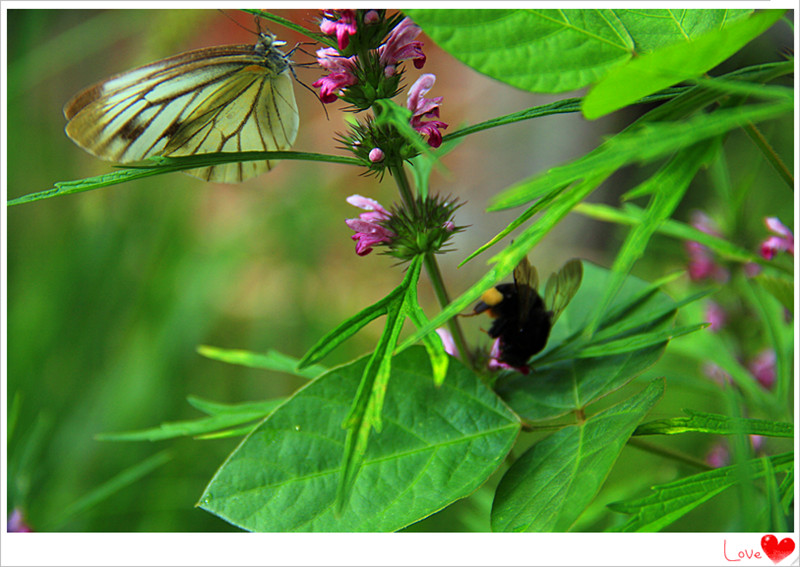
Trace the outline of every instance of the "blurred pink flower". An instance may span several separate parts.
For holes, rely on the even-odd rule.
[[[780,222],[777,217],[769,217],[765,219],[765,223],[768,229],[778,236],[772,236],[767,239],[761,244],[760,251],[762,257],[768,260],[772,260],[778,251],[787,251],[790,255],[794,256],[794,243],[793,232]]]
[[[724,309],[717,303],[713,301],[708,301],[706,305],[705,314],[705,320],[710,323],[709,329],[714,332],[717,332],[722,329],[726,322],[727,315]]]
[[[24,520],[21,510],[19,508],[15,508],[8,518],[7,532],[12,533],[28,533],[33,531]]]
[[[730,464],[730,454],[726,444],[723,442],[717,442],[710,450],[707,454],[705,460],[707,464],[714,468],[720,468]]]
[[[747,366],[750,372],[765,389],[771,389],[775,383],[776,375],[776,371],[775,367],[776,361],[776,354],[773,349],[768,348],[763,350],[749,362]]]
[[[529,374],[531,368],[527,365],[516,367],[504,362],[499,361],[500,351],[499,343],[501,338],[497,338],[493,344],[490,353],[490,359],[488,363],[488,368],[493,370],[497,369],[506,370],[512,370],[517,371],[525,375]]]

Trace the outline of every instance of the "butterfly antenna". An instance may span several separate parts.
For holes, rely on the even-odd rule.
[[[255,17],[259,31],[255,32],[240,23],[235,19],[227,13],[220,9],[218,9],[219,12],[229,19],[236,25],[252,34],[259,35],[260,33],[260,25],[258,25],[258,16]]]

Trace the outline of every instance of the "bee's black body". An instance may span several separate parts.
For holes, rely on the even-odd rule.
[[[529,294],[527,313],[523,313],[519,287],[516,283],[500,284],[494,288],[502,295],[502,299],[491,306],[483,300],[475,306],[474,313],[480,313],[487,310],[491,316],[495,318],[487,334],[493,338],[499,338],[499,361],[517,368],[525,368],[529,359],[545,347],[551,328],[551,313],[545,309],[544,302],[536,290],[528,286]]]

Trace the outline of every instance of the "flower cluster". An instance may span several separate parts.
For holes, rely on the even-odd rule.
[[[444,252],[443,248],[453,234],[461,231],[465,228],[456,226],[452,219],[454,212],[461,204],[454,200],[442,199],[438,197],[419,198],[409,207],[394,207],[390,212],[382,207],[377,201],[353,194],[346,200],[351,204],[367,211],[355,219],[348,219],[344,222],[356,233],[350,237],[357,242],[356,253],[361,256],[368,255],[374,246],[384,245],[388,247],[387,253],[403,261],[408,261],[420,254]]]
[[[379,100],[392,98],[399,93],[403,68],[399,65],[404,61],[412,61],[415,68],[421,69],[426,61],[422,42],[417,39],[422,30],[410,19],[401,16],[387,17],[385,10],[341,10],[325,12],[320,28],[324,34],[336,37],[338,48],[326,47],[317,51],[317,62],[328,73],[311,85],[319,90],[320,101],[330,103],[340,99],[349,104],[352,109],[357,111],[369,109]],[[404,141],[403,135],[394,127],[381,131],[365,132],[365,128],[372,128],[375,122],[357,123],[353,134],[343,140],[371,171],[380,171],[384,168],[410,158],[418,153],[411,143],[397,144],[397,140]],[[432,148],[439,147],[442,142],[441,130],[449,126],[439,119],[439,109],[442,97],[427,99],[423,96],[431,89],[435,81],[435,75],[425,74],[416,81],[409,91],[407,106],[411,113],[408,119],[411,127],[424,137]]]

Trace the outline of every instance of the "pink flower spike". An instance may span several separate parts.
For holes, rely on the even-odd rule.
[[[394,66],[403,60],[413,59],[415,68],[420,69],[425,65],[426,57],[422,51],[422,42],[415,40],[422,30],[409,18],[404,18],[392,31],[385,42],[378,49],[380,63],[387,69],[391,68],[391,72],[386,77],[394,75]]]
[[[407,107],[412,111],[411,126],[421,134],[428,136],[428,144],[435,148],[440,146],[442,142],[442,136],[440,130],[447,128],[448,124],[438,120],[439,114],[439,106],[443,97],[436,97],[432,99],[427,99],[423,97],[433,86],[437,77],[432,74],[423,74],[411,87],[408,94]]]
[[[438,334],[442,341],[445,352],[455,357],[459,357],[460,355],[453,338],[451,333],[443,327],[441,327],[436,329],[437,334]]]
[[[327,35],[336,35],[339,49],[343,50],[348,46],[349,42],[350,36],[355,34],[357,30],[356,28],[355,13],[353,9],[346,9],[327,13],[320,24],[321,32]],[[337,20],[336,15],[337,11],[339,15]]]

